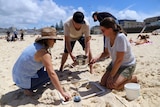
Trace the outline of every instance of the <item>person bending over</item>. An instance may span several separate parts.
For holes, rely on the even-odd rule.
[[[55,71],[54,70],[52,63],[51,54],[49,50],[49,49],[53,47],[56,42],[56,40],[62,40],[62,38],[57,37],[55,28],[47,27],[46,27],[41,30],[41,37],[38,37],[33,44],[32,44],[25,49],[19,57],[15,63],[12,72],[13,80],[16,84],[18,86],[23,89],[24,89],[24,94],[29,95],[33,95],[33,91],[39,88],[39,86],[40,86],[50,81],[51,81],[56,88],[62,95],[65,99],[65,100],[69,100],[70,99],[70,95],[63,90],[60,84],[59,79]],[[45,66],[46,70],[44,68]]]
[[[91,39],[90,33],[89,24],[84,18],[84,14],[82,12],[78,11],[73,14],[73,17],[69,18],[69,20],[67,20],[64,24],[64,29],[65,43],[65,47],[64,52],[62,56],[61,65],[59,70],[62,71],[63,71],[63,67],[68,57],[68,53],[72,59],[74,63],[75,66],[76,64],[76,58],[73,54],[72,51],[77,40],[81,45],[82,47],[85,52],[85,55],[89,58],[89,62],[92,58],[92,56],[90,48],[90,37]],[[92,66],[92,64],[90,64],[90,73],[93,73]]]

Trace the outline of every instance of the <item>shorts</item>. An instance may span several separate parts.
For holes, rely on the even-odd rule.
[[[78,40],[78,41],[81,45],[84,51],[85,47],[85,40],[84,36],[81,36]],[[72,51],[77,40],[69,42],[71,43],[71,51]],[[64,53],[68,53],[67,47],[66,46],[66,42],[65,45]]]
[[[122,66],[119,68],[117,73],[124,77],[125,78],[130,79],[133,74],[134,70],[135,72],[136,64],[132,64],[134,65],[126,66]],[[108,67],[106,69],[109,73],[112,69],[112,64],[110,63]]]
[[[31,88],[28,90],[34,90],[41,86],[50,81],[50,79],[48,75],[47,71],[44,71],[44,67],[42,68],[39,70],[38,69],[37,75],[38,73],[38,78],[31,78]]]

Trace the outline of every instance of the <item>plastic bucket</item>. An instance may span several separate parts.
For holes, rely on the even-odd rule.
[[[88,60],[87,56],[85,55],[79,55],[77,56],[76,57],[76,61],[78,65],[82,66],[87,64]]]
[[[124,86],[126,93],[126,98],[129,100],[133,100],[140,96],[140,85],[136,83],[128,83],[124,85]]]

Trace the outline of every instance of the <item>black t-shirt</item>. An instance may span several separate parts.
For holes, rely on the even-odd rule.
[[[117,20],[116,17],[115,17],[111,14],[107,12],[100,12],[97,14],[97,18],[100,23],[104,18],[108,17],[112,17],[113,19]]]

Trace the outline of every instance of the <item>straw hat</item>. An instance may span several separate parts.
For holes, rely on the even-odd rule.
[[[57,36],[56,31],[56,29],[51,27],[44,27],[46,28],[42,28],[41,31],[41,37],[36,38],[35,42],[46,39],[52,39],[59,40],[63,40],[63,38]]]

